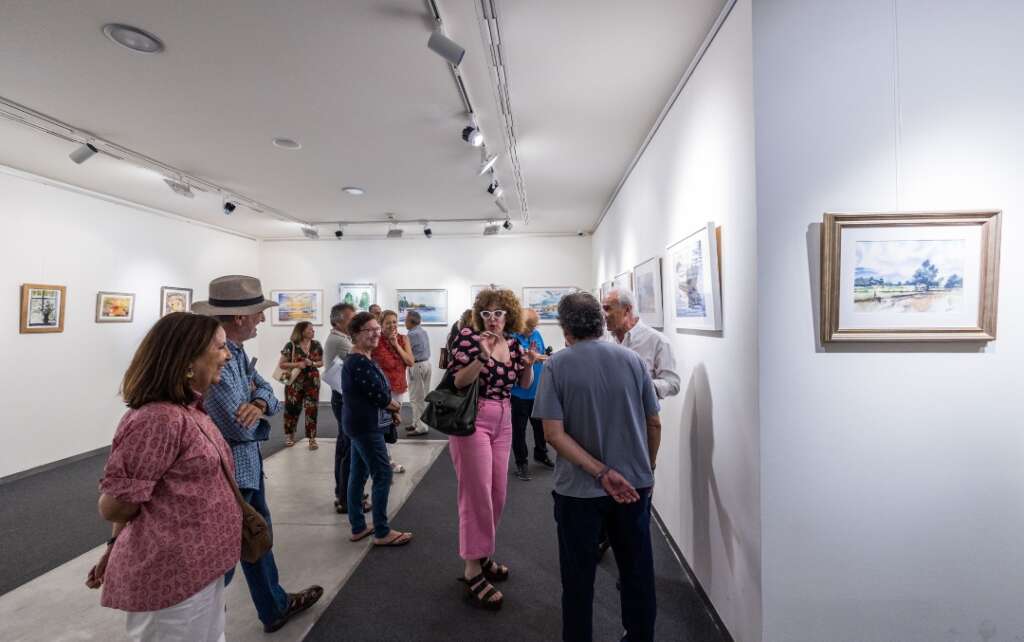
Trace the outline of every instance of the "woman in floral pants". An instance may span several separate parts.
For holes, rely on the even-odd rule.
[[[305,433],[308,440],[310,450],[316,450],[318,446],[316,439],[320,385],[320,376],[318,368],[323,367],[323,350],[321,344],[313,339],[314,329],[311,323],[303,321],[296,324],[289,341],[281,351],[281,368],[287,370],[301,368],[300,374],[285,386],[285,404],[284,427],[286,435],[286,446],[292,446],[295,442],[294,438],[300,412],[305,411]]]

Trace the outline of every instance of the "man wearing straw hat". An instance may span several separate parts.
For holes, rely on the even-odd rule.
[[[231,359],[224,367],[220,382],[210,387],[203,400],[204,407],[232,449],[236,481],[244,499],[256,509],[270,526],[271,518],[266,499],[260,442],[269,439],[270,425],[266,417],[278,413],[280,405],[269,383],[258,373],[246,353],[242,343],[256,336],[258,324],[265,320],[264,310],[277,304],[264,298],[260,281],[254,277],[233,275],[215,278],[209,285],[209,300],[193,303],[193,313],[217,317],[224,327]],[[254,563],[241,562],[253,602],[266,632],[277,631],[294,615],[312,606],[322,596],[323,588],[314,585],[298,593],[288,594],[278,583],[278,572],[272,551],[268,551],[261,559]],[[234,569],[227,574],[229,582]]]

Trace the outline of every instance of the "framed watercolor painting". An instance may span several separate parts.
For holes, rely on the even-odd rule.
[[[348,303],[352,305],[356,308],[357,312],[368,311],[370,306],[377,303],[376,288],[374,284],[341,283],[338,287],[339,303]]]
[[[167,286],[161,287],[161,317],[173,312],[190,312],[193,295],[193,289]]]
[[[557,312],[558,304],[565,295],[580,291],[577,287],[560,287],[524,287],[521,303],[523,308],[528,308],[536,311],[541,323],[557,323]]]
[[[612,288],[623,289],[633,293],[634,291],[633,287],[634,285],[633,272],[631,270],[615,276],[612,282]]]
[[[323,325],[323,290],[271,290],[270,299],[279,305],[269,309],[272,325],[292,325],[305,320],[315,325]]]
[[[21,292],[20,333],[63,333],[66,301],[66,286],[34,284],[22,284]]]
[[[710,222],[705,226],[667,248],[669,274],[671,285],[671,293],[669,317],[676,328],[710,331],[718,331],[722,329],[718,250],[714,223]]]
[[[135,301],[135,293],[98,292],[97,297],[95,322],[100,323],[129,323],[133,321]]]
[[[404,323],[407,310],[416,310],[421,314],[422,325],[447,325],[448,319],[448,302],[447,289],[398,289],[397,293],[399,322]]]
[[[821,338],[823,342],[934,341],[988,341],[996,338],[1001,216],[999,210],[943,213],[825,213],[822,231],[821,262]]]
[[[603,304],[605,298],[614,286],[614,281],[606,281],[601,284],[599,291],[599,301]]]
[[[637,308],[636,312],[646,324],[652,327],[660,328],[664,327],[664,317],[662,301],[661,257],[654,257],[634,267],[634,293]]]

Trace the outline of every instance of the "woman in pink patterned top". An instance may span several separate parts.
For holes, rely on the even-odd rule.
[[[506,498],[508,468],[512,437],[510,396],[513,386],[530,387],[533,376],[533,364],[539,355],[533,350],[525,350],[511,334],[522,331],[523,315],[518,299],[511,290],[483,290],[474,303],[472,325],[463,328],[451,345],[455,386],[466,389],[476,379],[479,383],[479,399],[474,433],[467,436],[450,436],[449,447],[458,479],[459,531],[459,551],[464,563],[463,581],[472,604],[488,610],[499,610],[504,596],[490,583],[506,580],[510,569],[492,559],[496,544],[496,532]]]
[[[127,611],[127,633],[131,640],[178,639],[215,642],[224,638],[224,575],[240,558],[241,512],[221,465],[234,469],[231,450],[201,406],[201,394],[219,380],[222,368],[230,358],[223,329],[215,318],[185,313],[171,313],[156,323],[140,345],[125,375],[121,390],[129,409],[118,426],[100,485],[99,513],[114,524],[113,535],[100,562],[90,571],[87,586],[103,589],[101,605]]]

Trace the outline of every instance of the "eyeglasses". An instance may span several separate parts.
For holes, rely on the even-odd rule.
[[[484,310],[480,312],[481,316],[484,320],[489,320],[492,318],[499,320],[503,319],[506,315],[506,311],[502,309],[496,310]]]
[[[365,328],[356,334],[368,333],[373,334],[381,334],[383,330],[379,327],[374,328]]]

